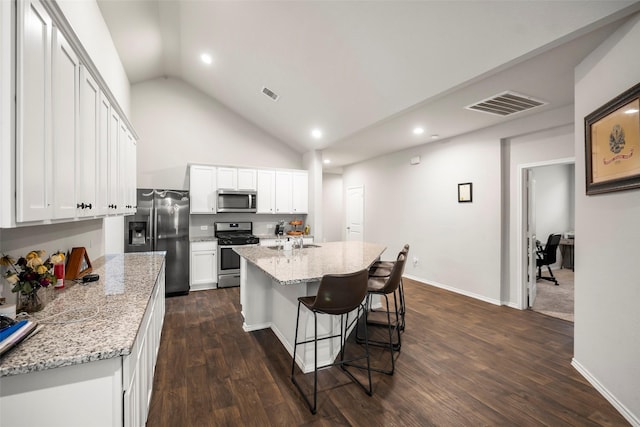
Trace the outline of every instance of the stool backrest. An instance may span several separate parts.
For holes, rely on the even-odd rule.
[[[330,314],[343,314],[348,313],[357,308],[362,302],[367,294],[368,274],[368,270],[365,269],[354,273],[325,275],[322,279],[313,305],[310,309]]]
[[[383,293],[388,294],[393,293],[397,289],[400,284],[402,277],[406,260],[406,255],[401,252],[398,256],[397,261],[395,262],[390,274],[385,283],[384,287],[379,291]]]

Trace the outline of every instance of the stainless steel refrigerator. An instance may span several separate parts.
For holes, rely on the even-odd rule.
[[[166,296],[184,295],[189,293],[189,206],[189,191],[177,190],[137,189],[137,214],[125,217],[125,252],[166,251]]]

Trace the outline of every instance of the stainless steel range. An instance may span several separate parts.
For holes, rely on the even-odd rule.
[[[215,236],[218,240],[218,287],[231,287],[240,285],[240,257],[233,249],[234,247],[251,245],[257,246],[260,239],[252,234],[252,222],[217,222],[214,224]]]

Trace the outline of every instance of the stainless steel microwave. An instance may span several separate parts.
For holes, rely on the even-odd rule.
[[[257,193],[254,191],[244,191],[222,190],[218,190],[217,195],[217,212],[257,212]]]

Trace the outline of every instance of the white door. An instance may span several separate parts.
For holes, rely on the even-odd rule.
[[[533,169],[528,169],[526,172],[527,210],[527,222],[528,265],[528,307],[533,307],[537,293],[536,274],[536,235],[535,182],[535,175]]]
[[[271,170],[257,170],[257,213],[266,213],[271,214],[275,213],[275,171]]]
[[[351,187],[347,188],[347,208],[346,213],[347,219],[346,240],[351,241],[363,241],[364,223],[364,186],[358,186],[356,187]]]
[[[216,168],[208,166],[200,166],[194,165],[190,167],[190,213],[215,213],[216,209]]]

